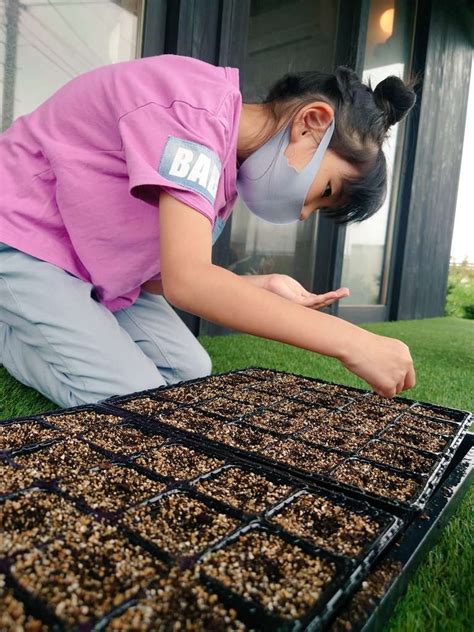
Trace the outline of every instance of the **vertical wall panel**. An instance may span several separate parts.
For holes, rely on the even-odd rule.
[[[416,152],[408,214],[405,227],[404,252],[399,254],[399,294],[393,305],[392,317],[398,319],[421,318],[440,316],[444,314],[444,309],[451,242],[454,220],[469,88],[470,70],[472,51],[456,9],[457,0],[447,3],[442,0],[433,0],[423,85],[423,90]]]

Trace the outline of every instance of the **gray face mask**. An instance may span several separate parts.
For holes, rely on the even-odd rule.
[[[299,220],[309,190],[320,167],[324,154],[331,139],[335,127],[335,123],[333,118],[312,158],[302,171],[290,166],[284,153],[290,141],[291,121],[283,128],[249,156],[242,164],[238,170],[236,186],[239,195],[251,212],[266,221],[275,224],[283,224],[294,223]]]

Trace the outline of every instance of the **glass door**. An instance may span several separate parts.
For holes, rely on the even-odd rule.
[[[246,64],[241,71],[243,100],[247,102],[258,102],[262,100],[273,83],[288,72],[310,70],[333,71],[338,10],[338,3],[330,0],[251,0]],[[317,230],[317,213],[305,221],[287,225],[276,225],[263,221],[252,214],[241,201],[237,202],[232,214],[229,269],[238,274],[267,274],[275,272],[291,275],[311,291],[313,283],[315,249]]]
[[[404,121],[391,128],[383,149],[387,160],[388,181],[387,196],[384,205],[373,217],[360,223],[349,225],[346,230],[342,269],[341,286],[349,287],[351,293],[350,297],[345,298],[338,311],[340,316],[361,322],[369,320],[384,320],[386,316],[387,289],[393,238],[394,212],[400,168],[400,159],[403,141]],[[394,75],[407,80],[410,68],[416,3],[408,0],[371,0],[370,5],[364,63],[363,82],[371,81],[372,88],[389,75]]]

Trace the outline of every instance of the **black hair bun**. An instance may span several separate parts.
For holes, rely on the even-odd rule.
[[[375,88],[373,92],[374,100],[378,107],[384,110],[387,124],[387,128],[403,119],[416,102],[416,94],[410,85],[406,85],[399,77],[392,75],[380,82]]]

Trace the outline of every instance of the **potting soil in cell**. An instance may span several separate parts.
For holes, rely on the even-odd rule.
[[[0,629],[65,629],[154,630],[160,625],[207,630],[287,630],[326,625],[361,582],[374,560],[403,527],[408,512],[425,500],[466,427],[468,419],[459,412],[401,399],[387,400],[364,391],[304,377],[255,367],[113,398],[93,405],[0,422],[0,528],[5,535],[0,546]],[[413,446],[413,433],[419,433],[420,443]]]

